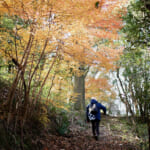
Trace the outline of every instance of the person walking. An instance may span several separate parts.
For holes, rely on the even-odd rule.
[[[88,122],[92,121],[91,122],[92,126],[92,132],[95,139],[98,140],[99,136],[99,127],[101,119],[101,115],[100,110],[101,110],[101,108],[106,116],[106,107],[104,106],[95,99],[92,98],[90,102],[86,108],[87,123]]]

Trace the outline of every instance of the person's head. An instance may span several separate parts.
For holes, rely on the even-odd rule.
[[[91,97],[91,99],[95,99],[96,101],[96,97]]]
[[[90,104],[91,103],[92,104],[97,103],[97,102],[96,98],[91,98]]]

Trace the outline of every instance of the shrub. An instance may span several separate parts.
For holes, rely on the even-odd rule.
[[[68,134],[69,128],[70,123],[68,117],[68,112],[63,109],[53,108],[52,107],[49,113],[50,126],[51,126],[50,128],[51,132],[55,132],[59,134],[60,135],[65,135],[67,132]]]

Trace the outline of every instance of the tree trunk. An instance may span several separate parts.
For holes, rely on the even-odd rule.
[[[73,98],[75,99],[74,109],[77,110],[85,110],[85,79],[90,67],[89,66],[85,66],[81,64],[79,68],[78,69],[79,72],[77,72],[81,74],[79,75],[76,74],[74,77],[74,93],[77,95]]]
[[[149,141],[149,150],[150,150],[150,119],[149,119],[147,124],[148,128]]]
[[[75,76],[74,81],[74,93],[78,95],[75,96],[75,101],[76,99],[75,104],[74,106],[75,110],[78,110],[85,109],[85,76],[83,75],[79,76]]]

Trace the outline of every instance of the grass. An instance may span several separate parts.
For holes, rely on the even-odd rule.
[[[147,125],[145,123],[137,122],[136,125],[133,126],[126,117],[103,117],[101,124],[107,127],[108,129],[108,123],[109,125],[109,130],[111,130],[112,134],[115,135],[121,136],[122,139],[128,141],[132,143],[138,144],[141,148],[141,150],[148,150],[148,134]]]

